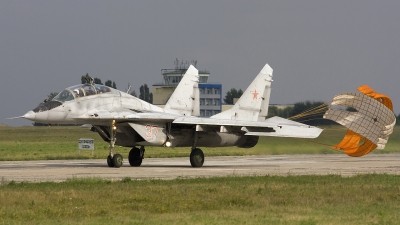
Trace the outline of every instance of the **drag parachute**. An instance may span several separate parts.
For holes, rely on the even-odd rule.
[[[358,88],[361,93],[343,93],[335,96],[329,106],[323,117],[326,119],[332,120],[348,128],[348,130],[342,141],[333,147],[342,150],[349,156],[362,156],[369,153],[375,149],[384,149],[385,146],[396,122],[396,118],[393,112],[393,107],[391,99],[387,96],[383,94],[377,93],[367,85],[364,85]]]

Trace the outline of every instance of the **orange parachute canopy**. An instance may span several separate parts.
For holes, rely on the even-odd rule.
[[[343,150],[347,155],[356,157],[365,155],[376,149],[384,149],[385,146],[396,122],[396,118],[393,112],[393,107],[391,99],[386,95],[375,92],[373,89],[366,85],[362,85],[357,89],[362,93],[343,93],[335,96],[332,101],[329,110],[325,113],[324,118],[335,121],[349,129],[341,142],[332,148]],[[334,108],[338,106],[346,107],[346,109]],[[346,110],[349,108],[355,109],[355,112]]]

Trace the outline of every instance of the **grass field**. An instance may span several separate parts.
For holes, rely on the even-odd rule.
[[[86,128],[76,127],[54,127],[0,127],[0,160],[5,161],[28,160],[51,159],[107,158],[108,153],[108,143],[104,142],[97,133],[91,132]],[[235,147],[215,148],[202,148],[206,156],[212,156],[233,155],[237,156],[244,155],[260,155],[283,154],[332,154],[341,153],[328,146],[314,143],[317,142],[332,145],[336,144],[340,141],[346,130],[338,126],[326,127],[318,139],[302,139],[271,137],[261,137],[258,144],[254,147],[249,149],[244,149]],[[188,157],[190,153],[190,148],[185,148],[146,147],[146,152],[145,157]],[[385,150],[377,150],[373,153],[385,153],[400,152],[400,126],[396,126],[394,132],[391,136]],[[78,153],[78,138],[95,138],[95,152],[93,158],[90,151],[82,151],[80,156]],[[130,148],[117,147],[117,151],[127,158]]]
[[[276,176],[181,179],[167,181],[157,180],[131,180],[127,178],[117,182],[93,179],[73,180],[61,183],[11,183],[0,185],[0,224],[305,224],[400,224],[400,177],[395,175],[380,175],[372,174],[345,178],[336,175],[322,176],[294,176],[280,177]]]

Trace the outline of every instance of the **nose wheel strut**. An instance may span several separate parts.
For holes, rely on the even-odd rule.
[[[118,154],[115,153],[116,131],[115,121],[113,119],[113,121],[110,127],[109,134],[109,144],[110,152],[108,157],[107,158],[107,165],[110,167],[120,168],[123,164],[123,159],[122,155]]]

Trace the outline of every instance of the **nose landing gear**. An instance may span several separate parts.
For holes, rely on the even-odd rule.
[[[116,140],[115,136],[116,134],[116,130],[115,121],[113,121],[110,127],[109,134],[110,134],[109,137],[110,153],[108,157],[107,158],[107,165],[110,167],[120,168],[123,164],[123,159],[122,155],[118,154],[115,154],[115,144]]]
[[[107,164],[109,167],[113,167],[118,168],[122,166],[123,164],[123,159],[122,155],[118,154],[115,154],[111,159],[111,155],[110,154],[107,158]]]

